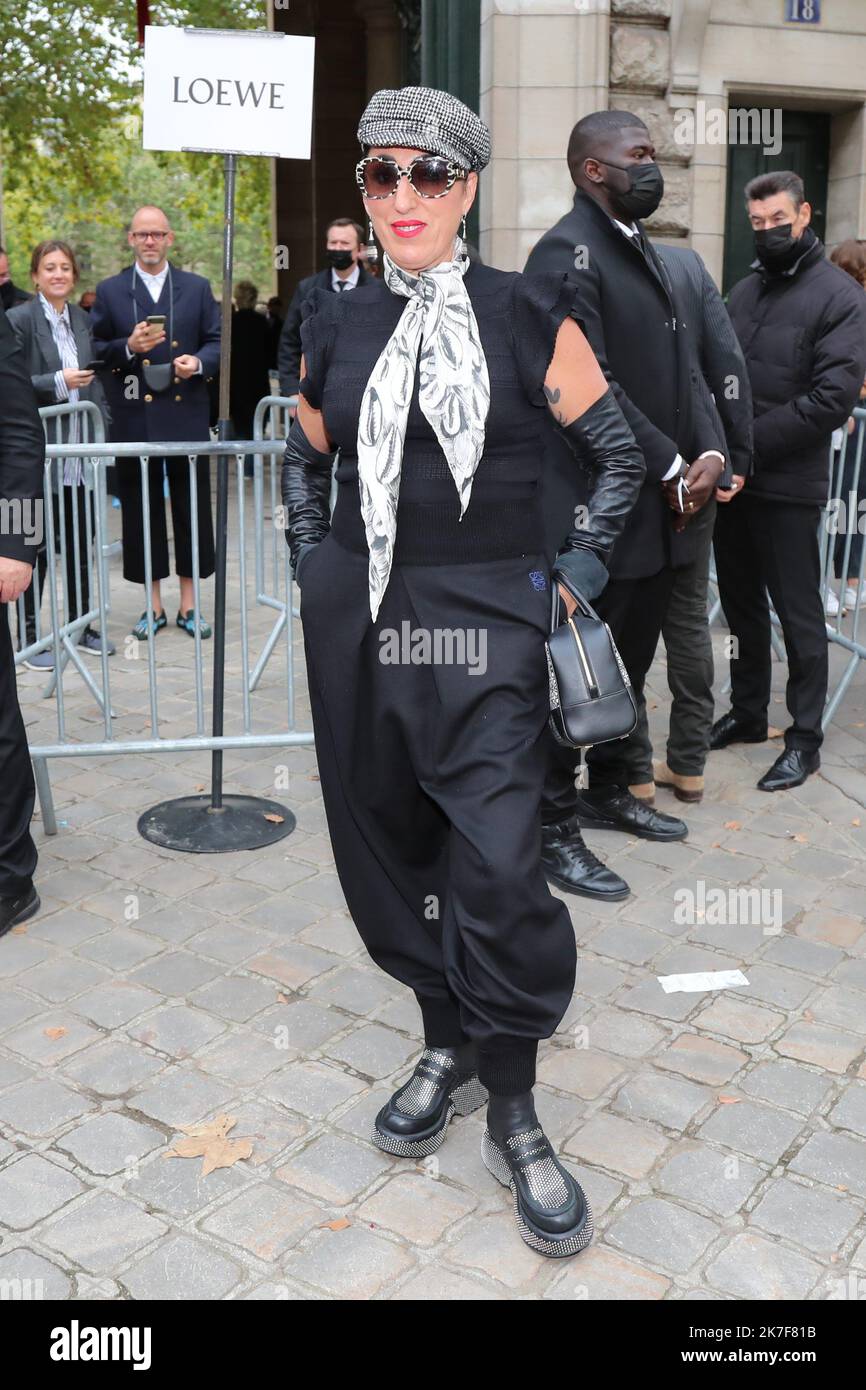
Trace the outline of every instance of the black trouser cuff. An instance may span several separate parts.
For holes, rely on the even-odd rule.
[[[480,1046],[478,1052],[478,1074],[480,1082],[492,1095],[517,1095],[532,1089],[535,1083],[538,1041],[515,1038],[502,1038],[495,1044]]]
[[[456,1004],[449,999],[426,997],[416,994],[422,1015],[425,1044],[431,1047],[459,1047],[469,1039],[461,1027],[459,1012]]]

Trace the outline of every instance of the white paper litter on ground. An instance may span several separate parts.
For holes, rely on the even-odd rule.
[[[749,984],[741,970],[726,970],[722,971],[698,972],[657,977],[665,993],[680,992],[701,992]]]

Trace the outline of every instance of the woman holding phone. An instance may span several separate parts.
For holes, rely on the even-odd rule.
[[[36,293],[32,299],[10,310],[7,316],[21,345],[40,407],[82,400],[94,401],[107,420],[108,412],[104,393],[91,365],[95,359],[89,313],[69,302],[79,277],[78,262],[70,245],[64,241],[53,239],[40,242],[33,250],[30,271]],[[66,587],[68,607],[64,620],[71,621],[90,610],[91,602],[89,578],[93,519],[92,504],[88,527],[83,459],[71,455],[52,470],[52,497],[54,516],[55,543],[59,551],[61,528],[61,504],[66,541]],[[37,640],[35,584],[24,595],[25,631],[19,631],[19,647],[29,646]],[[79,646],[89,653],[100,654],[104,641],[109,656],[116,648],[89,624],[79,635]],[[81,437],[81,422],[75,415],[60,420],[62,441],[77,444]],[[50,650],[33,655],[25,664],[32,669],[46,670],[54,667],[54,654]],[[37,555],[37,578],[41,596],[47,567],[47,556],[44,542]],[[76,534],[78,559],[76,567]]]

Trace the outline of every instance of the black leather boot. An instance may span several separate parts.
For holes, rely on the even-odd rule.
[[[578,818],[574,816],[560,822],[542,826],[542,865],[547,879],[565,891],[604,901],[618,901],[628,897],[630,890],[625,880],[603,864],[586,845],[582,837]]]
[[[391,1154],[409,1157],[423,1157],[435,1152],[444,1141],[448,1124],[454,1113],[466,1115],[480,1107],[487,1099],[487,1092],[478,1079],[475,1044],[467,1043],[460,1047],[425,1048],[410,1078],[385,1104],[376,1117],[372,1138],[377,1147]]]
[[[482,1161],[495,1178],[512,1191],[517,1228],[524,1242],[539,1253],[556,1258],[572,1256],[589,1244],[593,1234],[593,1220],[591,1210],[580,1185],[558,1160],[536,1116],[532,1091],[513,1096],[491,1096],[488,1106],[487,1125],[482,1140]]]
[[[29,919],[39,910],[41,903],[35,887],[31,882],[29,888],[19,894],[0,896],[0,936],[4,935],[15,926]]]

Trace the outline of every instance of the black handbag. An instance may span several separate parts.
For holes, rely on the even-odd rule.
[[[549,679],[550,707],[550,727],[557,741],[567,746],[580,748],[624,738],[633,730],[637,721],[637,711],[629,678],[608,626],[578,592],[568,587],[578,606],[571,618],[563,623],[559,622],[560,595],[557,580],[551,582],[552,594],[551,631],[546,645]]]

